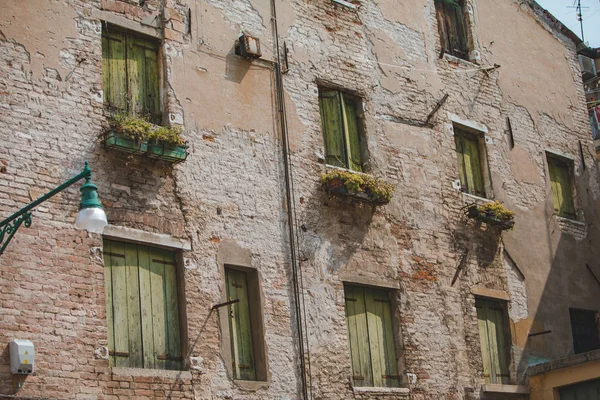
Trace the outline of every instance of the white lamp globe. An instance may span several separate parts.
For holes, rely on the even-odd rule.
[[[95,207],[93,208],[84,208],[79,211],[76,218],[76,227],[86,230],[93,233],[102,233],[103,229],[107,224],[107,218],[105,213],[103,209]]]

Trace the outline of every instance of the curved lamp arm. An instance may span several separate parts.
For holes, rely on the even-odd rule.
[[[92,169],[88,166],[88,162],[86,160],[84,168],[79,174],[65,182],[48,193],[27,205],[17,212],[0,222],[0,255],[2,255],[5,249],[20,226],[23,224],[28,228],[31,224],[31,210],[40,204],[84,178],[85,178],[88,183],[92,173]],[[96,207],[102,207],[98,200]]]

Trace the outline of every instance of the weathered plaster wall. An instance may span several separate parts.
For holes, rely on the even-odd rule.
[[[280,36],[289,48],[289,71],[284,77],[298,219],[307,229],[300,233],[300,257],[304,280],[313,392],[316,399],[397,398],[405,394],[352,391],[344,308],[343,281],[393,288],[397,308],[397,348],[405,372],[418,378],[410,387],[413,398],[481,398],[482,369],[473,288],[491,289],[509,294],[513,337],[512,376],[516,384],[531,361],[572,353],[567,307],[596,308],[600,300],[585,265],[598,258],[592,245],[597,239],[598,177],[573,47],[546,30],[526,6],[512,1],[468,3],[474,20],[474,50],[481,52],[480,65],[440,56],[433,0],[405,5],[383,0],[364,0],[355,11],[326,0],[307,1],[276,1]],[[31,229],[21,229],[0,261],[0,344],[18,336],[36,342],[38,373],[27,378],[21,395],[63,398],[171,397],[273,399],[299,397],[298,358],[292,312],[282,158],[274,95],[272,61],[274,48],[270,1],[172,0],[147,2],[54,0],[30,13],[9,0],[0,21],[0,142],[0,211],[4,217],[74,174],[89,160],[111,224],[184,238],[192,243],[192,250],[183,252],[189,359],[194,368],[179,377],[109,373],[108,361],[94,357],[94,351],[106,343],[102,237],[72,230],[78,194],[74,187],[37,209]],[[101,101],[101,23],[92,10],[99,9],[151,27],[163,22],[163,107],[165,120],[182,124],[191,154],[185,163],[173,166],[105,151],[99,138],[108,125]],[[363,96],[363,119],[370,157],[370,173],[396,184],[391,204],[372,210],[325,197],[318,184],[319,174],[325,171],[317,85],[331,83]],[[222,243],[245,251],[262,279],[265,336],[270,382],[250,391],[231,381],[222,350],[222,325],[210,306],[222,300]],[[479,201],[452,188],[458,172],[451,118],[468,120],[485,128],[492,194],[517,213],[515,230],[501,234],[464,219],[461,209],[467,202]],[[548,148],[574,157],[579,225],[554,217],[544,153]],[[264,60],[249,62],[233,55],[233,43],[243,29],[261,38]],[[423,120],[444,93],[451,95],[434,118],[431,130],[400,123],[402,119]],[[13,393],[6,349],[0,359],[0,394]],[[508,148],[506,117],[510,117],[516,147]],[[528,339],[528,333],[549,329],[553,333]],[[450,285],[461,260],[463,269],[454,285]],[[579,156],[579,140],[584,147],[585,171]],[[502,67],[486,72],[477,69],[496,63]]]

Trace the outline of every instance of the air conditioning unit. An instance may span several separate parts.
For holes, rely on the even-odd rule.
[[[236,54],[246,58],[260,58],[262,55],[260,47],[260,43],[259,39],[244,33],[239,38],[238,42],[236,46]]]
[[[582,72],[582,76],[584,80],[587,80],[595,77],[597,73],[594,60],[593,59],[583,55],[579,55],[579,60]]]

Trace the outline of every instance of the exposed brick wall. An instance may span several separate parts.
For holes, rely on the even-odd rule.
[[[363,0],[355,11],[326,0],[305,1],[277,2],[280,34],[289,49],[289,72],[284,76],[298,220],[306,229],[300,232],[299,255],[304,282],[313,394],[316,399],[386,399],[407,397],[398,393],[359,393],[352,390],[342,279],[365,279],[395,287],[398,350],[405,373],[417,375],[415,385],[402,378],[413,399],[480,399],[483,376],[473,286],[510,293],[529,313],[512,311],[513,355],[511,374],[514,383],[521,383],[530,357],[554,358],[569,353],[568,305],[591,308],[599,303],[596,287],[579,267],[598,256],[589,245],[599,239],[596,212],[600,193],[577,63],[572,45],[546,31],[531,10],[512,1],[498,18],[515,17],[540,41],[530,44],[534,65],[540,47],[554,55],[558,67],[546,66],[538,100],[532,102],[508,76],[524,79],[522,66],[495,49],[504,41],[520,43],[521,37],[498,37],[495,48],[486,31],[492,0],[470,3],[474,45],[481,54],[480,65],[440,56],[434,1],[422,0],[408,7],[391,1]],[[0,261],[0,396],[15,394],[6,345],[11,338],[31,339],[36,345],[36,373],[26,379],[18,395],[67,399],[165,398],[299,399],[298,358],[285,209],[284,178],[271,64],[263,61],[247,62],[233,55],[233,42],[243,30],[260,37],[266,61],[274,54],[269,3],[262,1],[187,0],[103,1],[58,0],[37,9],[62,42],[39,37],[38,47],[8,19],[19,2],[13,1],[0,26],[0,213],[3,218],[75,174],[89,161],[110,223],[191,241],[192,250],[183,252],[187,343],[185,376],[114,372],[97,351],[108,344],[101,236],[73,229],[79,196],[77,184],[36,209],[31,228],[21,228]],[[175,166],[105,150],[101,143],[109,115],[102,105],[101,22],[92,15],[95,8],[139,23],[155,16],[165,27],[161,54],[163,119],[182,126],[191,151],[186,162]],[[318,154],[324,153],[318,99],[318,85],[334,85],[361,95],[364,106],[363,121],[370,159],[370,172],[395,184],[392,203],[375,209],[326,197],[318,183],[319,175],[326,170]],[[231,380],[223,360],[219,318],[210,308],[222,299],[223,279],[219,271],[218,251],[229,240],[252,253],[251,264],[260,271],[264,301],[264,320],[270,378],[267,385],[252,391]],[[494,196],[516,212],[516,230],[502,234],[464,217],[464,204],[478,200],[456,191],[451,183],[459,177],[450,113],[486,127],[489,180]],[[544,153],[548,148],[574,157],[577,202],[584,227],[553,217]],[[432,120],[433,128],[421,128],[397,122],[402,119],[423,120],[444,93],[451,95]],[[552,328],[553,334],[528,341],[530,327]],[[510,117],[516,147],[510,150],[506,137],[506,117]],[[579,140],[583,143],[587,169],[583,171],[579,157]],[[53,25],[53,7],[61,7],[61,25]],[[55,46],[58,58],[44,57],[44,49]],[[514,262],[524,276],[522,283],[511,269]],[[486,72],[476,70],[496,63],[502,67]],[[459,279],[450,284],[465,253]],[[190,356],[199,363],[189,369]],[[564,92],[565,81],[575,89]]]

